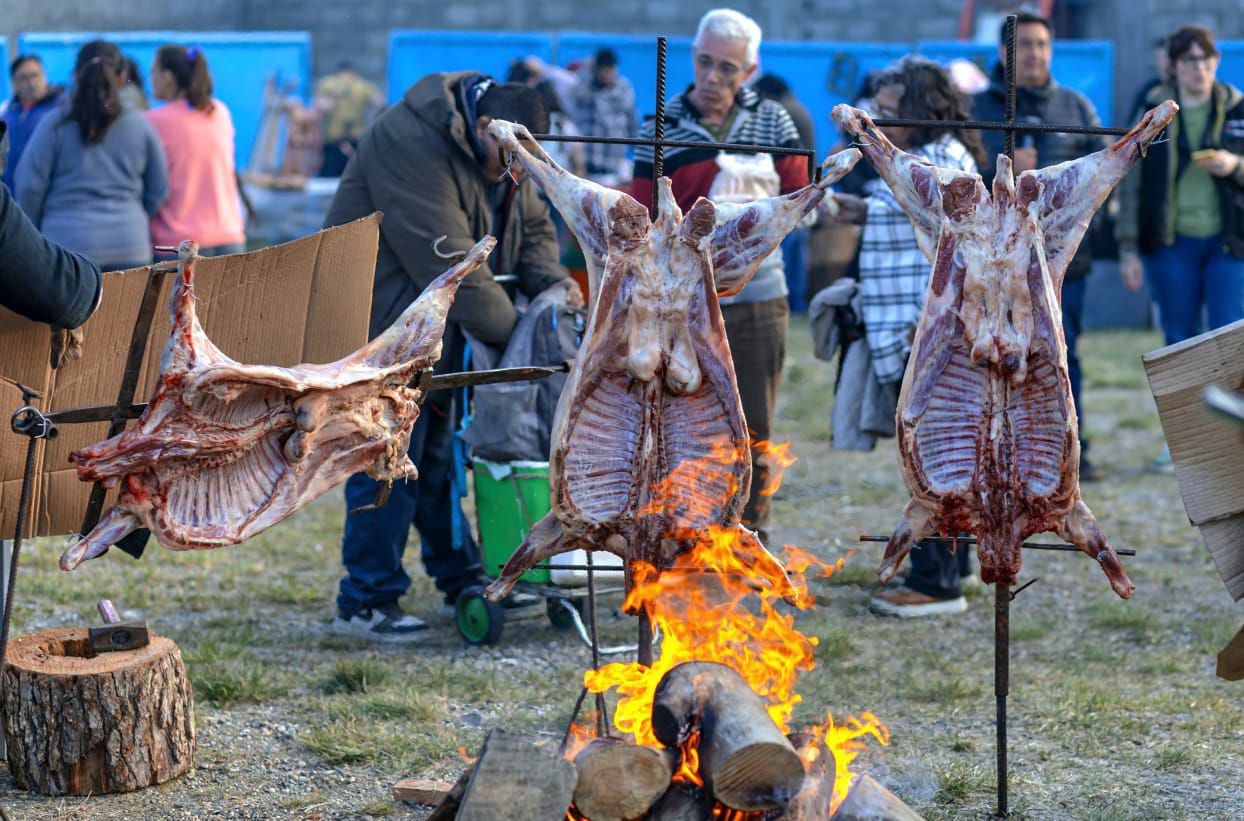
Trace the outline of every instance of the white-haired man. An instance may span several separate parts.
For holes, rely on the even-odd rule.
[[[762,30],[753,20],[734,10],[715,9],[702,16],[693,44],[694,86],[665,101],[665,139],[703,141],[798,148],[801,144],[798,131],[788,112],[777,102],[763,99],[745,84],[756,72]],[[721,301],[746,422],[754,442],[771,439],[775,406],[785,351],[789,313],[785,275],[780,252],[769,255],[741,294]],[[664,153],[663,173],[671,179],[676,201],[685,212],[700,195],[718,201],[734,198],[756,198],[794,191],[808,184],[808,163],[803,156],[737,155],[727,155],[711,149],[667,148]],[[769,483],[769,456],[753,448],[754,468],[751,493],[742,519],[766,537],[771,497],[758,492]],[[653,149],[641,146],[637,151],[630,194],[651,207],[653,188]],[[640,129],[641,138],[653,139],[655,122],[647,120]]]

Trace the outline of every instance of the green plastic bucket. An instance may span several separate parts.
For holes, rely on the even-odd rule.
[[[535,524],[550,511],[549,466],[547,462],[519,462],[497,463],[475,458],[473,462],[473,479],[476,509],[484,571],[495,579]],[[525,582],[543,584],[551,582],[549,570],[529,570],[520,578]]]

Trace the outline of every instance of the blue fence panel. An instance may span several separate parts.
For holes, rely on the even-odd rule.
[[[149,96],[150,84],[146,77],[158,47],[168,43],[200,47],[206,56],[213,79],[214,95],[229,108],[235,127],[235,160],[239,168],[245,167],[260,127],[265,81],[275,76],[279,87],[292,88],[293,93],[309,102],[311,90],[310,35],[306,32],[268,32],[256,33],[222,32],[145,31],[141,32],[65,33],[39,33],[18,35],[19,51],[38,53],[44,59],[50,81],[68,85],[71,81],[76,54],[81,45],[93,39],[105,39],[115,43],[127,55],[134,59],[144,76]]]
[[[390,35],[387,81],[389,103],[398,102],[411,85],[429,73],[476,70],[489,74],[500,80],[506,76],[510,63],[515,59],[533,55],[551,63],[553,55],[553,36],[546,33],[532,32],[458,31],[432,30],[393,30]]]
[[[8,69],[10,62],[7,46],[7,38],[0,38],[0,101],[6,100],[10,98],[12,94],[9,77],[9,73]]]
[[[576,61],[589,58],[601,47],[609,47],[617,53],[619,60],[619,73],[628,78],[635,88],[637,109],[641,120],[655,112],[656,58],[656,35],[622,35],[579,33],[565,33],[557,38],[557,60],[560,65],[567,66]],[[666,78],[666,98],[684,91],[693,81],[693,73],[690,37],[671,37],[667,39]]]
[[[1109,126],[1113,119],[1113,43],[1109,41],[1085,40],[1059,40],[1054,45],[1051,71],[1057,82],[1085,94],[1094,105],[1104,125]],[[998,49],[994,45],[955,41],[923,41],[916,47],[920,54],[944,64],[954,59],[967,59],[977,64],[988,74],[998,59]]]
[[[1217,41],[1216,45],[1220,49],[1222,57],[1217,76],[1220,81],[1228,83],[1244,90],[1244,41],[1236,41]]]
[[[780,76],[790,85],[795,95],[810,111],[815,126],[818,158],[823,159],[829,148],[842,138],[830,118],[832,108],[840,103],[853,101],[868,72],[882,68],[910,51],[907,46],[895,44],[846,42],[762,42],[760,71]]]

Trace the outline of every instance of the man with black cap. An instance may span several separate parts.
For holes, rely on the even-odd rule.
[[[441,235],[440,253],[465,252],[487,233],[499,240],[488,262],[463,280],[451,311],[438,371],[459,370],[463,357],[463,328],[488,345],[504,346],[518,318],[512,299],[518,290],[530,298],[568,275],[558,261],[558,246],[548,207],[531,183],[519,184],[507,171],[502,149],[486,128],[493,118],[520,122],[536,134],[548,130],[548,111],[536,92],[518,84],[500,84],[476,72],[432,74],[417,82],[367,130],[347,166],[325,220],[325,226],[342,224],[377,211],[383,211],[371,309],[370,336],[380,333],[450,264],[432,248]],[[418,481],[396,483],[386,506],[345,518],[343,560],[346,569],[337,600],[336,631],[386,642],[410,642],[428,635],[427,624],[398,607],[411,582],[401,563],[411,523],[419,530],[423,563],[450,607],[463,590],[480,583],[480,556],[454,491],[452,448],[456,424],[455,391],[430,393],[411,434],[409,454],[419,473]],[[359,473],[346,481],[347,510],[373,503],[380,484]],[[503,274],[513,285],[497,281]]]

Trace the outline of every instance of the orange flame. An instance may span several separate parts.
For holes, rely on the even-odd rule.
[[[679,747],[682,754],[682,763],[677,773],[673,776],[672,780],[689,782],[701,787],[705,784],[699,773],[699,757],[698,753],[699,733],[695,732]]]
[[[767,459],[770,470],[767,483],[758,491],[760,495],[773,495],[779,489],[784,473],[797,459],[792,452],[792,444],[790,440],[780,444],[764,440],[758,440],[751,443],[752,451]]]
[[[835,770],[834,792],[831,801],[831,816],[846,797],[857,776],[849,768],[850,763],[867,745],[860,739],[870,735],[886,747],[889,742],[889,730],[870,712],[863,712],[860,717],[849,717],[843,725],[836,724],[831,713],[827,713],[825,723],[814,728],[810,732],[817,736],[822,736],[827,748],[834,754]]]
[[[590,724],[587,726],[577,723],[571,726],[561,752],[562,757],[572,762],[581,750],[585,747],[596,737]]]
[[[795,628],[795,614],[781,607],[784,602],[800,610],[813,606],[805,581],[808,574],[828,577],[841,568],[851,552],[828,564],[798,547],[785,546],[782,562],[766,551],[753,532],[742,526],[711,526],[693,532],[686,523],[669,536],[694,541],[690,549],[679,554],[670,568],[661,570],[641,560],[631,564],[631,587],[623,606],[629,613],[646,612],[655,630],[661,633],[660,655],[649,668],[636,663],[614,663],[585,673],[585,686],[593,693],[615,688],[619,696],[613,724],[640,744],[660,748],[650,721],[656,686],[668,671],[687,661],[709,661],[725,664],[738,672],[767,704],[768,714],[781,731],[789,734],[791,715],[802,697],[794,692],[798,674],[812,668],[816,639]],[[724,467],[746,457],[746,451],[719,442],[703,459],[685,461],[654,487],[640,515],[685,510],[688,498],[703,492],[708,474],[721,478]],[[846,767],[864,746],[861,736],[870,735],[887,744],[888,732],[871,713],[837,724],[830,715],[815,732],[834,755],[837,769],[834,806],[841,802],[854,777]],[[776,492],[784,472],[795,460],[788,443],[753,442],[751,447],[771,457],[770,480],[760,493]],[[698,734],[682,746],[683,762],[676,779],[703,785],[698,766]],[[805,759],[809,763],[821,753],[815,746]],[[744,814],[715,814],[722,819],[744,818]]]

